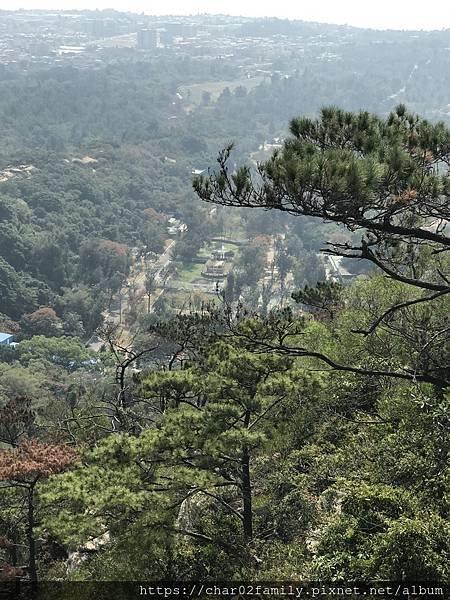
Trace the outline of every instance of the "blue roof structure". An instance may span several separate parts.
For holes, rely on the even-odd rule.
[[[0,344],[5,342],[6,341],[14,339],[12,334],[0,332]]]

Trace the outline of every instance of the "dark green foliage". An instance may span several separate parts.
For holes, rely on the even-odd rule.
[[[319,281],[315,287],[306,287],[293,293],[292,298],[298,303],[319,311],[329,312],[331,317],[334,311],[342,304],[343,292],[343,286],[338,283],[330,281]]]

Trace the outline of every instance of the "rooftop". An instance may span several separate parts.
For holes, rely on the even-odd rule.
[[[13,338],[13,335],[9,333],[0,332],[0,343]]]

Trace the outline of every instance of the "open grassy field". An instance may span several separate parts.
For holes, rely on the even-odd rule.
[[[183,287],[183,284],[189,284],[201,278],[201,274],[205,267],[205,263],[191,263],[178,272],[173,281],[175,287]],[[205,243],[197,254],[197,258],[202,258],[206,261],[214,250],[218,250],[231,251],[234,253],[234,260],[236,260],[240,252],[240,248],[234,244],[217,242]]]
[[[221,80],[223,81],[206,82],[188,85],[189,86],[181,86],[178,91],[186,102],[187,104],[192,106],[201,104],[204,91],[211,94],[211,100],[215,102],[226,87],[228,87],[232,93],[237,88],[241,86],[246,88],[249,91],[263,82],[264,77],[260,76],[229,81]]]
[[[175,282],[184,283],[190,283],[194,280],[201,277],[201,273],[204,267],[204,264],[198,264],[192,263],[177,274]]]

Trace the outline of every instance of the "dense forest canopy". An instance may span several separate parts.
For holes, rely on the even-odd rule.
[[[112,12],[34,13],[0,12],[0,29],[6,41],[0,48],[0,460],[0,579],[78,581],[215,581],[448,581],[450,576],[449,473],[450,281],[449,258],[449,32],[381,32],[298,22],[213,17],[168,21]],[[140,47],[143,28],[158,29],[161,41],[151,48]],[[36,23],[46,23],[44,40]]]
[[[276,36],[282,29],[293,50],[262,50],[258,58],[256,46],[231,59],[200,60],[185,47],[181,56],[165,47],[156,56],[139,54],[131,49],[100,49],[94,66],[77,69],[76,64],[30,63],[23,70],[15,63],[3,64],[0,79],[0,166],[6,170],[26,164],[35,168],[0,183],[2,236],[2,285],[5,290],[0,300],[0,312],[15,320],[43,305],[51,305],[65,321],[64,313],[75,313],[66,302],[74,287],[102,285],[94,294],[99,301],[90,323],[82,314],[83,327],[89,334],[98,324],[111,292],[127,274],[127,265],[112,265],[113,260],[94,256],[88,282],[83,272],[82,247],[96,239],[159,250],[165,233],[159,223],[145,221],[141,211],[149,207],[181,217],[195,200],[188,190],[191,170],[210,166],[215,150],[231,140],[238,141],[237,162],[242,161],[263,142],[286,131],[286,122],[299,112],[312,116],[322,105],[332,103],[350,110],[364,108],[384,113],[399,100],[407,99],[409,106],[435,118],[447,104],[448,41],[446,32],[422,33],[420,45],[414,34],[362,32],[356,29],[270,21],[244,23],[242,34],[254,39]],[[216,97],[205,91],[200,102],[184,110],[194,83],[232,81],[245,65],[263,61],[263,55],[273,71],[259,69],[251,87],[226,87]],[[79,163],[86,156],[99,162]],[[7,208],[14,206],[14,217]]]

